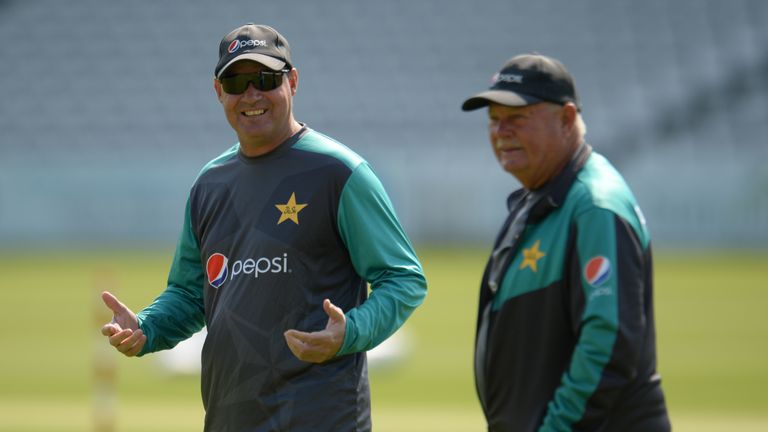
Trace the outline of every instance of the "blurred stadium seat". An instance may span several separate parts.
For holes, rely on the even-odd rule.
[[[518,184],[497,168],[487,144],[483,113],[465,114],[458,109],[462,99],[488,85],[491,74],[511,55],[534,50],[560,58],[574,74],[582,97],[589,142],[612,159],[626,175],[645,210],[657,243],[678,246],[761,246],[768,242],[768,174],[766,136],[768,123],[768,2],[757,0],[708,1],[692,0],[605,1],[585,0],[450,2],[435,0],[373,2],[344,0],[261,2],[232,1],[225,4],[138,1],[117,3],[89,0],[75,2],[0,0],[0,229],[0,245],[172,245],[179,229],[186,192],[200,166],[235,142],[210,87],[220,37],[230,29],[249,20],[271,24],[288,37],[301,78],[295,108],[299,120],[342,141],[371,161],[391,194],[404,225],[414,239],[426,242],[473,242],[487,244],[504,216],[504,198]]]

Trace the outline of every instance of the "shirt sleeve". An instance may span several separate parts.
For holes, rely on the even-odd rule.
[[[578,274],[568,279],[576,282],[573,289],[580,289],[583,296],[583,309],[574,311],[581,318],[576,329],[578,338],[569,367],[563,375],[561,383],[549,404],[540,431],[569,431],[577,425],[587,430],[597,429],[618,400],[621,391],[637,374],[637,358],[646,326],[644,298],[643,294],[647,273],[643,250],[631,226],[613,212],[602,209],[593,209],[577,218],[576,264]]]
[[[203,297],[204,275],[198,242],[192,230],[190,216],[190,204],[188,200],[186,207],[184,223],[170,270],[166,289],[147,307],[137,314],[140,327],[147,337],[147,342],[139,355],[172,348],[181,341],[187,339],[204,326],[204,301]]]
[[[360,163],[346,182],[340,198],[338,217],[338,226],[341,237],[349,252],[353,266],[359,275],[371,284],[371,296],[362,304],[346,313],[346,335],[338,356],[372,349],[394,333],[423,301],[427,290],[426,281],[420,264],[410,242],[399,222],[384,188],[367,163]]]

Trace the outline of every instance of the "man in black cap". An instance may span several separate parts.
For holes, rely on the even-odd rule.
[[[291,106],[298,87],[298,73],[292,62],[288,42],[272,27],[248,24],[231,31],[221,40],[213,85],[227,119],[240,141],[204,167],[190,190],[182,231],[165,290],[150,306],[135,314],[108,291],[101,296],[115,317],[101,329],[111,344],[128,357],[170,348],[207,325],[207,336],[202,355],[202,388],[206,431],[370,431],[370,400],[365,353],[395,332],[425,298],[426,285],[421,266],[382,186],[367,162],[348,148],[295,120]]]
[[[490,431],[669,431],[670,425],[657,369],[652,287],[652,259],[649,234],[642,213],[623,177],[584,141],[586,130],[580,114],[580,105],[571,75],[559,61],[542,55],[528,54],[511,58],[495,76],[491,88],[464,101],[462,108],[465,112],[488,106],[490,142],[500,165],[523,185],[508,198],[509,215],[497,238],[481,283],[475,354],[475,372],[477,391]]]

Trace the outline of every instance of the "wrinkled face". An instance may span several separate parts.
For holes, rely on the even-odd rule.
[[[265,91],[258,90],[253,84],[249,84],[245,92],[241,94],[229,94],[224,91],[219,81],[214,78],[214,88],[223,107],[227,120],[238,136],[242,150],[246,155],[255,156],[271,151],[288,138],[295,132],[296,123],[293,118],[292,107],[292,98],[296,91],[298,80],[298,72],[294,69],[282,77],[283,81],[281,85],[273,90]],[[269,69],[259,63],[247,60],[241,60],[228,67],[222,76],[229,76],[238,74],[253,73]]]
[[[496,157],[503,169],[516,177],[527,190],[535,189],[543,185],[558,173],[567,164],[575,147],[569,137],[572,126],[564,114],[563,107],[555,104],[541,103],[525,106],[515,107],[491,103],[488,110],[489,118],[489,137]]]

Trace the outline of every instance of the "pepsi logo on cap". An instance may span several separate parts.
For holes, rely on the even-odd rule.
[[[207,273],[209,284],[217,289],[223,284],[227,277],[228,273],[228,258],[222,254],[218,253],[214,253],[208,258],[206,266]]]
[[[230,43],[230,44],[228,48],[228,52],[231,53],[235,52],[239,47],[240,43],[240,42],[237,38]]]
[[[610,276],[611,272],[611,265],[609,259],[603,256],[595,256],[587,262],[584,268],[584,277],[588,283],[594,286],[600,285],[606,282]]]

